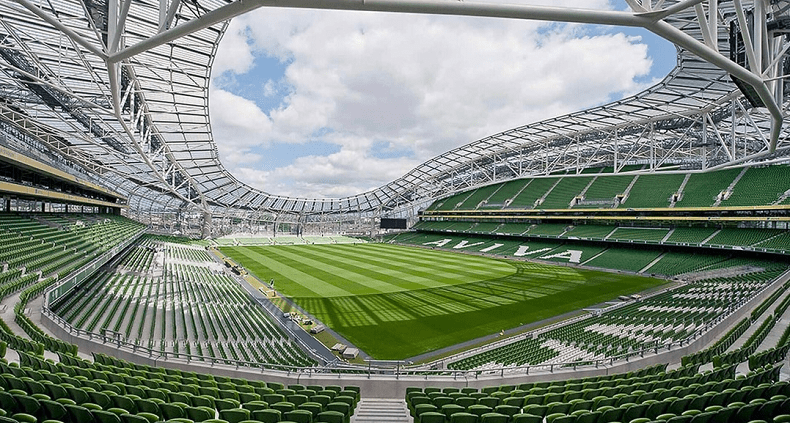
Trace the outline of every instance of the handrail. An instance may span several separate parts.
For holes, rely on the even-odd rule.
[[[367,376],[377,376],[396,377],[414,375],[430,377],[474,378],[490,375],[528,375],[552,373],[556,371],[605,368],[658,354],[687,346],[746,305],[752,299],[745,299],[728,309],[729,313],[720,316],[694,331],[691,335],[683,339],[649,347],[610,357],[585,361],[504,367],[494,367],[485,369],[469,370],[433,369],[426,365],[387,367],[360,366],[342,363],[331,363],[323,366],[303,367],[202,356],[191,354],[162,351],[138,345],[120,338],[91,332],[76,328],[48,308],[43,308],[42,313],[71,334],[108,346],[114,345],[117,350],[122,350],[157,360],[188,363],[203,363],[213,366],[227,366],[237,369],[243,368],[301,374],[330,374],[334,375],[351,374]],[[774,286],[776,282],[790,274],[788,270],[761,289],[753,298]]]
[[[445,365],[443,363],[456,361],[517,342],[523,339],[544,333],[559,327],[578,322],[593,317],[592,313],[579,316],[553,323],[522,334],[497,341],[447,357],[427,363],[426,366],[441,365]],[[683,285],[679,285],[666,288],[646,294],[641,300],[644,300],[679,288]],[[629,300],[606,308],[603,312],[607,312],[621,308],[631,303]]]
[[[55,301],[72,290],[75,286],[91,276],[94,271],[105,264],[116,255],[134,242],[145,233],[146,228],[141,228],[138,232],[104,253],[99,257],[84,265],[59,281],[44,292],[43,308],[48,310],[50,302]],[[52,293],[69,283],[73,282],[80,277],[80,280],[63,292],[59,292],[56,298],[50,298]]]

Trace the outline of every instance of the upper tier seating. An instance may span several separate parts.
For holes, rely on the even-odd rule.
[[[572,202],[591,181],[593,177],[564,177],[557,184],[545,197],[544,201],[537,207],[541,209],[569,209]]]
[[[676,203],[676,207],[710,207],[715,203],[718,195],[728,187],[741,172],[743,169],[728,169],[715,172],[691,174],[682,192],[682,198]]]
[[[542,198],[546,193],[550,189],[559,181],[559,178],[553,177],[548,178],[539,178],[523,180],[519,180],[524,187],[520,192],[513,200],[507,208],[520,209],[528,209],[533,208],[537,200]]]
[[[671,207],[673,194],[681,193],[680,198],[674,207],[710,207],[717,203],[719,196],[728,189],[742,172],[742,167],[702,173],[651,173],[636,175],[613,175],[604,173],[580,176],[557,176],[528,178],[482,187],[469,191],[457,193],[447,198],[436,200],[426,211],[525,209],[612,208],[616,196],[628,193],[619,207],[624,209],[661,208]],[[722,200],[720,206],[756,206],[790,202],[790,169],[786,164],[764,167],[748,168],[729,194],[729,198]],[[574,202],[577,197],[583,199],[578,203]]]
[[[669,207],[671,202],[671,197],[677,192],[686,176],[686,174],[649,174],[647,175],[640,175],[634,184],[626,199],[619,207],[624,208],[662,208]]]
[[[721,206],[755,206],[775,203],[779,201],[781,195],[790,189],[790,166],[784,165],[776,165],[767,167],[753,168],[749,168],[734,187],[732,193],[729,198],[721,202]]]
[[[616,175],[612,176],[603,176],[596,178],[594,182],[588,187],[584,195],[584,201],[580,204],[575,205],[574,207],[592,207],[599,208],[611,207],[614,205],[616,196],[623,194],[634,179],[634,175]]]

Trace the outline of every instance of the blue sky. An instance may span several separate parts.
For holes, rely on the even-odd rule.
[[[348,12],[287,10],[266,8],[234,19],[224,38],[214,66],[210,108],[215,137],[224,165],[242,180],[270,193],[307,197],[341,197],[372,189],[400,176],[419,163],[452,148],[509,128],[628,96],[664,77],[676,64],[675,47],[643,29],[568,25],[506,20]],[[565,0],[569,6],[625,9],[625,2]]]

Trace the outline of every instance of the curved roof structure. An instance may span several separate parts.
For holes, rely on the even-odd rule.
[[[770,160],[788,149],[787,130],[782,124],[785,107],[782,77],[785,67],[784,2],[757,1],[746,10],[738,0],[721,6],[716,0],[631,0],[632,13],[446,1],[351,1],[287,0],[283,2],[204,0],[15,0],[0,3],[0,127],[6,135],[21,129],[72,171],[85,174],[128,197],[133,212],[155,214],[165,211],[196,212],[206,215],[270,219],[277,215],[380,214],[411,209],[440,196],[481,185],[526,176],[603,165],[619,167],[627,163],[649,163],[652,170],[669,164],[686,168],[705,168],[747,161]],[[266,6],[346,9],[487,16],[642,26],[679,45],[678,65],[661,83],[637,95],[603,106],[504,131],[447,152],[424,163],[383,187],[350,197],[330,199],[293,198],[266,193],[237,180],[222,165],[210,130],[208,89],[212,63],[229,18],[252,9]],[[730,60],[730,38],[736,39],[737,55],[741,65]],[[744,99],[731,75],[750,93]]]

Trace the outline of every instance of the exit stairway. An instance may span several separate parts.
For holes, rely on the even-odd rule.
[[[405,400],[387,399],[361,399],[358,404],[354,415],[351,419],[351,423],[409,423],[412,421]]]

